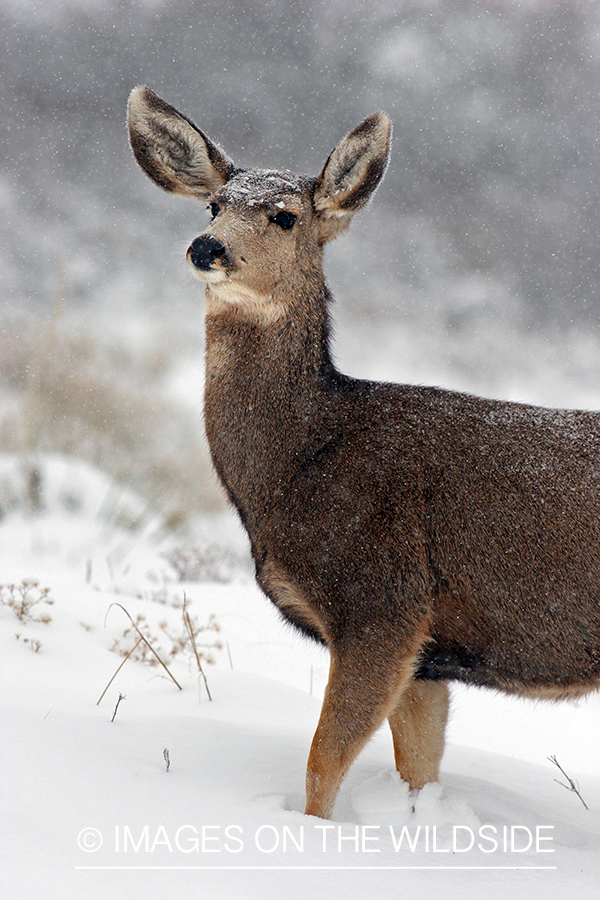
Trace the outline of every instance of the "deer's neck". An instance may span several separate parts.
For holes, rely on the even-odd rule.
[[[289,310],[288,315],[271,319],[243,316],[235,309],[207,312],[205,414],[206,431],[214,463],[220,478],[251,535],[268,521],[270,511],[284,495],[294,472],[315,449],[323,430],[323,420],[329,413],[328,387],[335,376],[329,353],[328,292],[323,287],[317,296]]]

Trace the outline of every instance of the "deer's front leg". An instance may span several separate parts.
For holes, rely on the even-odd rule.
[[[368,640],[355,639],[350,646],[331,647],[330,672],[319,723],[312,743],[308,761],[306,781],[306,814],[326,818],[330,816],[340,784],[353,761],[374,732],[397,705],[402,692],[412,678],[412,664],[416,650],[400,650],[389,641],[379,641],[371,634]]]

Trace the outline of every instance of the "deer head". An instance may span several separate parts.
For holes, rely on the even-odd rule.
[[[285,309],[296,292],[299,273],[322,282],[322,246],[347,229],[354,214],[366,205],[383,176],[388,160],[391,130],[390,118],[383,112],[375,113],[350,132],[331,153],[318,177],[306,177],[289,172],[238,168],[224,152],[189,120],[146,87],[135,87],[129,99],[129,125],[131,144],[137,160],[148,176],[165,191],[199,200],[208,205],[213,220],[210,225],[190,246],[186,257],[196,277],[207,283],[211,301],[257,311]]]

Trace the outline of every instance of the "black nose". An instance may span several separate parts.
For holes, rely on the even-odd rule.
[[[189,259],[196,268],[203,269],[209,269],[215,260],[224,256],[226,251],[225,246],[211,236],[200,236],[195,239],[190,246],[187,254]]]

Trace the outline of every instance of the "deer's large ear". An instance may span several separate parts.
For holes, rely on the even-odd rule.
[[[189,120],[145,86],[138,86],[131,93],[128,106],[128,122],[131,145],[139,165],[154,182],[166,191],[203,200],[220,188],[228,180],[235,168],[233,162]]]
[[[314,200],[316,209],[320,216],[323,241],[331,240],[347,228],[353,215],[367,203],[383,176],[388,162],[392,127],[388,114],[379,111],[366,119],[345,137],[329,156],[318,180]]]

